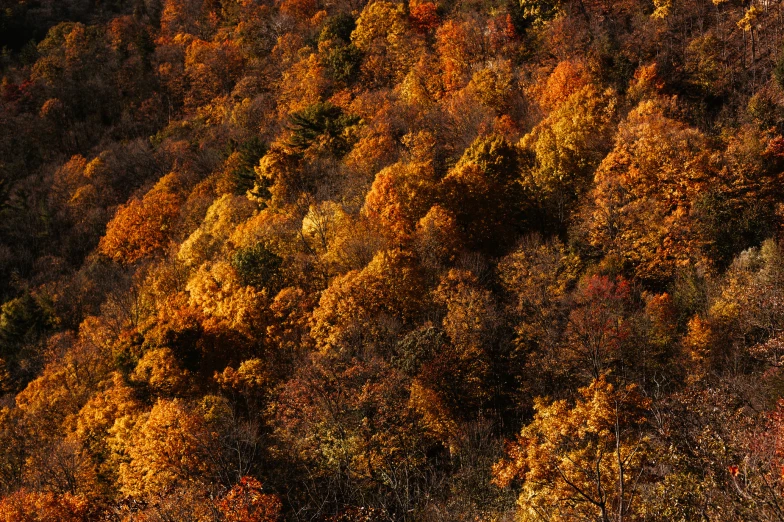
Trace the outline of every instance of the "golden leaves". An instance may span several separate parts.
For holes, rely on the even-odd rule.
[[[202,265],[189,281],[187,286],[190,304],[200,310],[207,316],[222,322],[230,328],[248,334],[259,331],[265,324],[264,312],[268,302],[268,297],[265,290],[260,291],[250,286],[244,286],[239,282],[235,272],[229,263],[221,261],[216,263],[206,263]]]
[[[89,500],[83,496],[66,493],[58,494],[51,492],[38,492],[22,489],[0,500],[0,522],[29,522],[48,521],[69,522],[81,522],[87,519],[90,512]]]
[[[638,279],[663,281],[672,276],[676,267],[697,257],[697,237],[690,228],[689,213],[695,198],[699,195],[714,169],[707,140],[700,132],[665,116],[662,106],[654,100],[641,103],[620,126],[613,151],[603,160],[596,173],[593,193],[594,209],[590,224],[590,240],[592,244],[622,259],[626,267],[633,267]]]
[[[761,8],[756,5],[751,5],[745,13],[743,17],[737,23],[737,27],[745,31],[750,31],[753,27],[757,19],[763,12]]]
[[[383,83],[394,79],[398,80],[403,78],[415,61],[418,42],[411,35],[404,5],[383,1],[375,1],[366,5],[356,22],[356,27],[352,33],[351,40],[356,47],[365,53],[365,61],[362,67],[363,72],[370,78]]]
[[[404,322],[412,321],[419,309],[422,289],[421,275],[414,256],[401,250],[380,251],[362,271],[355,270],[334,279],[328,288],[322,293],[318,307],[314,310],[311,322],[311,334],[319,348],[325,351],[334,350],[352,350],[363,344],[377,342],[390,325],[378,322],[379,316],[388,314]]]
[[[197,412],[190,410],[182,400],[158,400],[149,413],[134,417],[124,417],[118,420],[110,430],[112,447],[119,462],[118,477],[121,493],[131,497],[143,497],[164,492],[168,489],[192,481],[209,480],[211,470],[207,456],[212,439],[204,421]]]
[[[562,400],[551,402],[541,399],[536,400],[534,419],[507,448],[507,456],[493,467],[494,481],[504,487],[517,478],[523,481],[522,490],[518,499],[518,514],[522,520],[536,520],[543,516],[552,521],[565,521],[577,518],[600,519],[608,512],[622,512],[630,516],[638,510],[635,497],[639,489],[639,476],[645,472],[644,466],[647,455],[647,442],[643,429],[650,400],[642,397],[634,385],[616,388],[603,376],[581,390],[573,406]]]

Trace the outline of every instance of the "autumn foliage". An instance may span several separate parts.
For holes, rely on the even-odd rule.
[[[0,521],[257,522],[760,521],[784,520],[784,75],[784,2],[753,0],[475,0],[464,2],[425,0],[2,0],[0,14]]]

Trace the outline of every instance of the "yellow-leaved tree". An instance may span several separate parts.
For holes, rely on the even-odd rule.
[[[545,219],[558,226],[564,226],[580,198],[590,189],[594,172],[607,151],[606,147],[613,129],[612,122],[615,110],[615,98],[610,92],[600,93],[592,86],[588,85],[571,94],[564,100],[541,122],[520,141],[522,174],[521,182],[530,199],[537,202]]]
[[[383,339],[399,329],[400,325],[410,324],[421,310],[423,285],[420,268],[415,257],[399,249],[379,252],[362,271],[354,270],[336,278],[322,294],[318,305],[313,312],[311,320],[311,334],[318,348],[325,352],[351,350],[380,343]]]
[[[646,412],[650,406],[650,400],[642,396],[635,385],[615,388],[604,374],[589,386],[581,389],[573,405],[563,399],[550,403],[543,398],[536,399],[534,419],[507,448],[507,456],[493,467],[494,483],[504,488],[517,479],[523,481],[518,501],[518,521],[548,520],[553,522],[583,520],[618,522],[641,519],[639,515],[642,506],[638,499],[646,468],[649,446],[645,432]]]
[[[370,78],[382,83],[395,79],[402,79],[416,60],[418,41],[409,26],[404,5],[383,1],[377,1],[368,4],[363,10],[356,22],[356,28],[351,35],[351,42],[366,55],[362,68],[363,72]]]
[[[212,436],[203,417],[195,410],[178,399],[170,400],[158,400],[149,413],[125,416],[117,420],[110,430],[110,445],[114,453],[113,458],[118,464],[118,486],[124,495],[137,498],[159,494],[173,488],[194,484],[210,483],[213,471],[211,455],[216,455]]]

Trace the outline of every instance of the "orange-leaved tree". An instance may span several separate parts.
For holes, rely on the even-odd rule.
[[[107,226],[106,234],[99,243],[99,251],[121,264],[132,264],[142,259],[162,252],[169,244],[175,220],[179,213],[179,201],[176,195],[163,191],[155,191],[147,194],[143,199],[133,199],[120,207],[112,220]]]
[[[589,226],[589,239],[592,244],[612,257],[625,268],[633,269],[638,278],[655,283],[665,282],[672,277],[676,268],[697,259],[698,239],[692,229],[689,217],[693,204],[714,171],[708,141],[701,132],[667,116],[661,102],[645,101],[632,111],[619,128],[614,148],[602,162],[595,175],[595,186],[592,196],[594,206]]]
[[[217,502],[218,507],[227,522],[273,522],[279,520],[281,509],[281,500],[275,495],[263,493],[262,485],[257,479],[247,476],[243,476],[239,483],[232,487],[222,499]]]
[[[29,522],[48,521],[69,522],[83,522],[90,519],[90,509],[88,500],[84,497],[76,495],[66,494],[59,495],[51,492],[36,492],[22,489],[0,500],[0,522]]]

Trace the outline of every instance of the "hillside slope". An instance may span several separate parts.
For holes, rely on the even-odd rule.
[[[0,5],[0,515],[0,521],[512,521],[784,521],[784,242],[784,5],[778,1],[629,0],[337,1],[307,0],[1,0]]]

